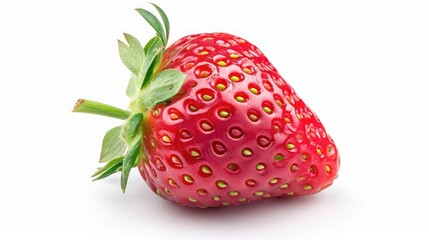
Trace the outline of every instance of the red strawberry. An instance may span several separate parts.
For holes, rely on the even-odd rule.
[[[74,111],[92,113],[127,119],[126,123],[109,131],[104,138],[101,161],[108,163],[93,175],[100,179],[122,170],[122,186],[124,191],[130,169],[138,165],[142,176],[153,191],[161,196],[178,204],[195,207],[214,207],[224,205],[237,205],[272,197],[300,196],[316,193],[331,185],[337,174],[339,166],[339,156],[336,146],[317,117],[280,75],[258,48],[241,38],[225,33],[208,33],[186,36],[165,49],[168,38],[169,22],[163,11],[155,5],[162,18],[164,25],[151,13],[142,9],[136,9],[157,31],[157,35],[143,48],[132,35],[124,35],[129,45],[119,42],[121,57],[124,63],[133,73],[127,92],[132,99],[130,112],[87,100],[79,100]]]

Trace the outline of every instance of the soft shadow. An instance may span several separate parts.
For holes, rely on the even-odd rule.
[[[104,202],[107,206],[106,207],[118,210],[122,216],[127,219],[133,219],[135,223],[147,221],[149,218],[151,221],[175,224],[199,224],[204,223],[221,224],[232,224],[237,221],[241,221],[250,222],[250,219],[255,219],[269,221],[280,218],[286,221],[309,215],[313,211],[327,211],[319,206],[329,205],[333,202],[342,202],[347,201],[348,197],[343,195],[337,191],[324,192],[313,195],[301,197],[283,198],[275,198],[265,199],[260,201],[239,206],[233,206],[214,208],[192,208],[179,206],[173,203],[161,198],[155,194],[146,186],[144,182],[133,181],[132,185],[130,184],[126,194],[122,194],[120,190],[118,181],[110,179],[106,185],[98,191],[97,199]],[[179,223],[175,220],[181,219]]]
[[[169,202],[165,203],[165,209],[174,215],[203,221],[216,221],[220,220],[223,221],[227,219],[232,221],[238,218],[240,219],[248,217],[263,217],[265,216],[272,217],[272,214],[284,214],[291,211],[295,212],[302,208],[308,208],[309,206],[317,204],[318,200],[317,196],[310,196],[306,197],[286,198],[271,198],[239,206],[233,206],[214,208],[208,208],[204,209],[196,208],[181,207]]]

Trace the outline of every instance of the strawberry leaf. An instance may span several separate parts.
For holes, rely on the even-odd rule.
[[[157,74],[144,91],[141,93],[137,102],[142,105],[142,108],[152,109],[157,103],[163,102],[173,97],[180,89],[183,83],[187,76],[179,71],[170,69],[167,69]]]
[[[161,39],[164,46],[166,46],[167,42],[167,40],[165,32],[163,26],[157,17],[147,10],[138,8],[138,9],[135,10],[151,25]]]
[[[128,44],[128,45],[123,42],[119,40],[118,41],[118,45],[120,57],[123,63],[135,76],[139,76],[140,73],[143,65],[144,53],[143,47],[141,45],[137,38],[129,34],[124,33],[124,36]]]
[[[124,156],[121,156],[121,157],[114,159],[110,161],[103,167],[96,171],[92,176],[92,177],[96,177],[92,180],[94,181],[102,179],[107,177],[121,170],[123,163]]]
[[[134,166],[134,165],[138,159],[141,155],[140,153],[142,141],[141,138],[139,140],[125,156],[123,160],[122,170],[121,181],[121,187],[123,192],[125,192],[128,179],[130,171]]]
[[[109,130],[105,135],[103,139],[102,148],[99,162],[103,163],[104,162],[108,162],[119,157],[123,155],[126,150],[127,146],[127,145],[121,136],[122,127],[120,125]]]

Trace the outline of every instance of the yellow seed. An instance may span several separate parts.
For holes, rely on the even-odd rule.
[[[207,191],[203,189],[200,189],[196,192],[198,192],[198,194],[203,196],[207,194]]]
[[[291,164],[290,170],[293,171],[297,171],[299,169],[297,165],[293,164],[292,166]]]
[[[237,191],[230,191],[229,194],[231,196],[236,196],[240,193]]]
[[[204,121],[201,125],[201,128],[206,131],[208,131],[212,129],[212,126],[209,124],[205,122]]]
[[[299,121],[300,119],[301,121],[302,117],[299,113],[296,113],[296,117],[297,117]]]
[[[311,190],[313,187],[310,185],[305,185],[304,188],[304,190]]]
[[[251,186],[255,186],[256,184],[257,183],[253,180],[249,179],[250,180],[246,180],[246,185]]]
[[[164,188],[164,189],[167,194],[171,194],[171,190],[167,189],[169,188]]]
[[[291,122],[290,118],[286,117],[284,119],[286,123],[290,123]]]
[[[228,186],[227,183],[221,180],[220,180],[216,182],[216,185],[220,188],[226,188]]]
[[[277,162],[282,161],[286,158],[281,154],[276,154],[274,157],[274,161]]]
[[[307,160],[308,158],[308,154],[302,154],[301,158],[303,159],[301,160]]]
[[[223,110],[219,112],[219,116],[222,118],[225,118],[229,116],[230,115],[229,112]]]
[[[294,192],[287,192],[286,194],[290,196],[294,195]]]
[[[307,177],[303,176],[300,176],[295,179],[298,181],[302,181],[307,180]]]
[[[278,182],[278,178],[274,178],[270,180],[271,185],[272,184],[276,184]]]
[[[196,106],[192,105],[190,105],[189,108],[192,112],[194,112],[198,110],[198,108]]]
[[[171,141],[172,141],[170,137],[166,135],[163,135],[162,137],[162,141],[166,143],[171,143]]]
[[[159,116],[160,111],[158,109],[154,109],[156,110],[153,110],[153,115],[157,116],[158,114]]]
[[[170,185],[174,187],[179,186],[177,184],[174,180],[170,179],[168,179],[169,186]]]
[[[194,183],[194,179],[190,176],[188,175],[184,175],[183,177],[186,182],[189,183]]]
[[[257,170],[260,171],[266,168],[265,167],[263,164],[257,164],[256,167]]]
[[[265,88],[266,89],[270,91],[271,89],[271,85],[270,85],[266,83],[264,84],[263,84]]]
[[[231,204],[228,202],[223,202],[222,205],[227,206]]]
[[[253,88],[248,89],[251,90],[249,91],[256,95],[256,94],[260,94],[259,93],[258,89],[251,87]]]
[[[191,154],[193,157],[197,157],[201,156],[200,152],[197,151],[197,150],[193,150],[192,149]]]
[[[249,149],[246,148],[242,150],[242,154],[245,156],[251,156],[252,155],[252,151]]]
[[[175,120],[179,119],[179,116],[177,114],[173,113],[170,114],[170,118],[171,120]]]
[[[287,143],[286,147],[287,147],[288,150],[293,150],[295,147],[293,143]]]
[[[244,102],[245,100],[245,98],[241,96],[238,96],[234,99],[239,102]]]
[[[189,201],[194,203],[198,201],[197,199],[190,197],[188,199]]]
[[[329,165],[326,165],[325,167],[325,171],[328,173],[330,173],[331,169]]]
[[[247,200],[246,198],[242,197],[238,199],[239,202],[243,202]]]
[[[262,196],[265,198],[268,198],[272,196],[270,195],[272,194],[266,193]]]
[[[239,77],[235,76],[231,76],[230,79],[232,81],[237,82],[241,79]]]
[[[249,116],[248,116],[250,120],[254,122],[258,120],[258,117],[257,116],[253,114],[249,114]]]
[[[261,196],[265,193],[262,191],[257,191],[253,194],[257,196]]]
[[[263,107],[264,112],[268,113],[268,114],[272,113],[272,109],[269,109],[271,108],[264,106],[266,107]]]
[[[247,69],[246,67],[242,69],[243,71],[244,72],[248,74],[252,74],[252,72],[248,67]]]
[[[210,168],[208,166],[204,165],[201,167],[201,171],[206,174],[211,174],[212,172]]]
[[[226,86],[223,84],[217,84],[217,86],[216,86],[218,90],[222,91],[226,89]]]
[[[158,189],[156,189],[156,193],[159,195],[161,195],[161,191]]]
[[[283,104],[282,103],[280,100],[277,100],[275,101],[278,106],[281,107],[282,107]]]
[[[187,69],[189,69],[193,67],[194,65],[194,63],[192,62],[190,62],[186,64],[185,67]]]
[[[209,76],[210,74],[210,72],[208,71],[202,71],[199,73],[199,77],[201,78],[205,78]]]
[[[222,198],[219,196],[213,196],[213,198],[212,199],[216,201],[218,201]]]
[[[203,56],[209,54],[209,52],[207,51],[202,51],[198,53],[200,54],[198,55]]]
[[[202,98],[204,99],[202,100],[209,101],[213,99],[213,97],[211,96],[206,94],[205,95],[204,94]]]
[[[317,148],[316,151],[319,156],[323,155],[322,154],[322,152],[320,148]]]
[[[279,188],[284,189],[288,187],[288,184],[286,183],[281,185],[280,184]]]
[[[239,55],[235,53],[231,53],[233,54],[230,54],[230,57],[235,59],[236,58],[240,57],[239,56]]]
[[[219,66],[223,67],[227,65],[226,62],[222,61],[218,61],[220,62],[217,62],[218,66]]]

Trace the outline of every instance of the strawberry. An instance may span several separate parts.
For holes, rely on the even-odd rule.
[[[143,178],[153,191],[162,197],[180,205],[195,207],[215,207],[225,205],[238,205],[272,197],[287,197],[314,194],[331,185],[339,169],[339,155],[336,146],[319,119],[281,76],[259,49],[244,39],[225,33],[205,33],[185,36],[166,48],[169,34],[169,21],[162,9],[154,5],[163,22],[145,9],[136,9],[155,30],[158,34],[143,47],[135,37],[125,33],[126,44],[119,40],[119,48],[122,61],[132,73],[126,94],[132,99],[128,111],[89,100],[79,100],[73,111],[103,115],[126,120],[124,124],[108,131],[104,136],[100,162],[107,163],[94,174],[95,181],[121,171],[121,187],[125,191],[130,170],[137,166]]]

